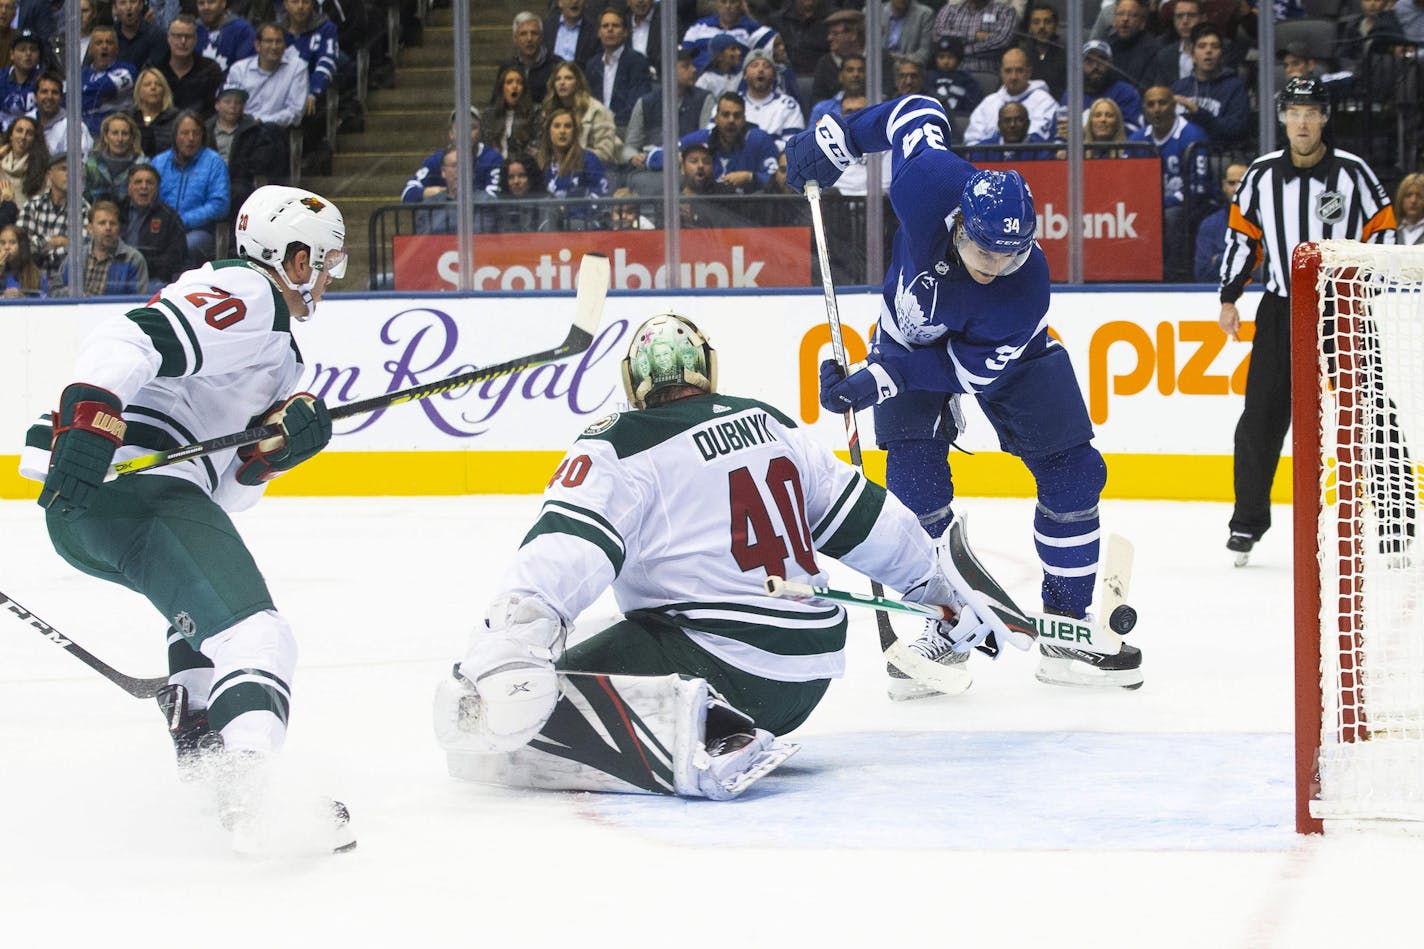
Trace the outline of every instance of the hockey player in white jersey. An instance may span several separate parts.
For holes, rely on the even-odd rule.
[[[779,738],[802,724],[843,669],[847,619],[839,605],[772,599],[764,589],[768,576],[824,584],[823,558],[834,557],[916,601],[951,606],[959,615],[940,632],[962,651],[1006,631],[998,617],[975,615],[956,571],[940,566],[934,544],[908,509],[766,403],[716,392],[717,355],[691,320],[664,313],[637,328],[622,369],[631,411],[606,416],[584,431],[553,475],[542,506],[466,655],[436,692],[435,730],[456,776],[521,786],[671,793],[720,799],[735,795],[795,750]],[[565,649],[573,622],[610,585],[625,619]]]
[[[39,498],[56,552],[83,573],[123,585],[144,595],[168,622],[169,685],[158,695],[182,768],[213,781],[222,821],[235,832],[234,845],[250,845],[262,792],[262,763],[281,748],[285,736],[297,650],[294,637],[229,515],[258,501],[268,480],[316,455],[331,438],[331,418],[322,400],[295,391],[304,368],[291,323],[311,316],[330,282],[345,271],[344,221],[333,202],[302,189],[267,186],[252,193],[235,219],[239,259],[212,262],[185,273],[141,306],[104,321],[82,342],[72,381],[60,395],[57,409],[28,430],[21,474],[44,482]],[[280,424],[282,436],[105,482],[111,463],[248,428],[259,422]],[[323,819],[333,850],[354,846],[344,806],[326,801]]]

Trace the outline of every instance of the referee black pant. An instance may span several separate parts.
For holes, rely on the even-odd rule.
[[[1235,431],[1234,464],[1235,505],[1229,526],[1231,530],[1259,538],[1271,525],[1270,492],[1291,418],[1290,312],[1288,298],[1265,292],[1256,313],[1255,332],[1247,377],[1244,408]]]
[[[1235,432],[1234,480],[1235,502],[1229,530],[1259,538],[1271,525],[1270,492],[1291,418],[1290,311],[1288,299],[1265,292],[1258,308],[1243,411]],[[1364,486],[1378,522],[1378,545],[1383,554],[1403,552],[1416,533],[1417,497],[1412,459],[1402,438],[1395,405],[1386,392],[1373,323],[1366,320],[1360,340],[1359,365],[1367,381],[1362,395],[1369,406],[1371,419],[1366,452],[1369,473]]]

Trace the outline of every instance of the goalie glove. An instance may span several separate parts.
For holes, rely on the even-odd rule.
[[[250,486],[258,486],[314,456],[328,444],[332,436],[332,420],[324,401],[308,393],[298,393],[268,412],[257,423],[262,425],[277,424],[282,428],[282,434],[238,449],[238,456],[242,464],[235,475],[239,483]]]
[[[552,607],[537,597],[505,595],[492,602],[486,618],[486,631],[476,636],[465,658],[456,667],[456,677],[451,683],[442,683],[436,698],[436,736],[445,749],[484,753],[507,752],[523,746],[539,733],[554,709],[559,694],[554,661],[562,653],[569,629]]]
[[[123,405],[117,396],[107,390],[82,383],[73,383],[63,390],[60,406],[54,413],[50,466],[38,499],[39,505],[68,520],[87,510],[105,479],[114,454],[123,443],[127,426],[122,417]]]

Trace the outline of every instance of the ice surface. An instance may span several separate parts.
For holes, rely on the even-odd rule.
[[[538,506],[535,497],[425,499],[270,499],[237,519],[302,645],[286,765],[294,780],[349,804],[361,846],[344,856],[262,861],[234,856],[195,791],[175,780],[170,745],[154,703],[131,699],[10,616],[0,617],[0,944],[7,946],[351,946],[873,946],[1212,947],[1418,946],[1424,842],[1389,838],[1298,838],[1292,833],[1289,527],[1268,533],[1244,570],[1230,566],[1223,505],[1105,502],[1105,529],[1125,533],[1138,547],[1131,600],[1142,616],[1131,640],[1144,650],[1146,685],[1138,692],[1071,691],[1036,684],[1031,657],[1011,650],[996,664],[974,657],[975,687],[962,697],[889,703],[871,613],[854,615],[848,674],[795,736],[804,750],[735,803],[506,791],[452,781],[430,734],[428,703]],[[0,501],[0,589],[124,673],[146,677],[163,672],[163,623],[138,596],[77,574],[53,554],[35,505]],[[1031,501],[964,499],[977,552],[1018,597],[1035,602]],[[579,622],[590,633],[615,615],[606,597]],[[833,582],[859,589],[857,575],[837,567]]]

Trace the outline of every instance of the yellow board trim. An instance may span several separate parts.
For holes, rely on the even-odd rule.
[[[467,452],[327,452],[274,481],[267,492],[273,496],[398,496],[496,494],[536,494],[542,492],[563,456],[561,451],[471,451]],[[1106,456],[1109,474],[1104,498],[1232,501],[1232,461],[1231,456],[1118,454]],[[1002,452],[981,452],[971,455],[956,453],[952,457],[956,495],[967,497],[1033,497],[1033,479],[1019,460]],[[0,455],[0,499],[36,499],[40,485],[18,476],[18,455]],[[1278,504],[1291,502],[1290,458],[1281,459],[1271,499]],[[884,484],[885,452],[876,450],[864,453],[865,471],[874,481]]]

